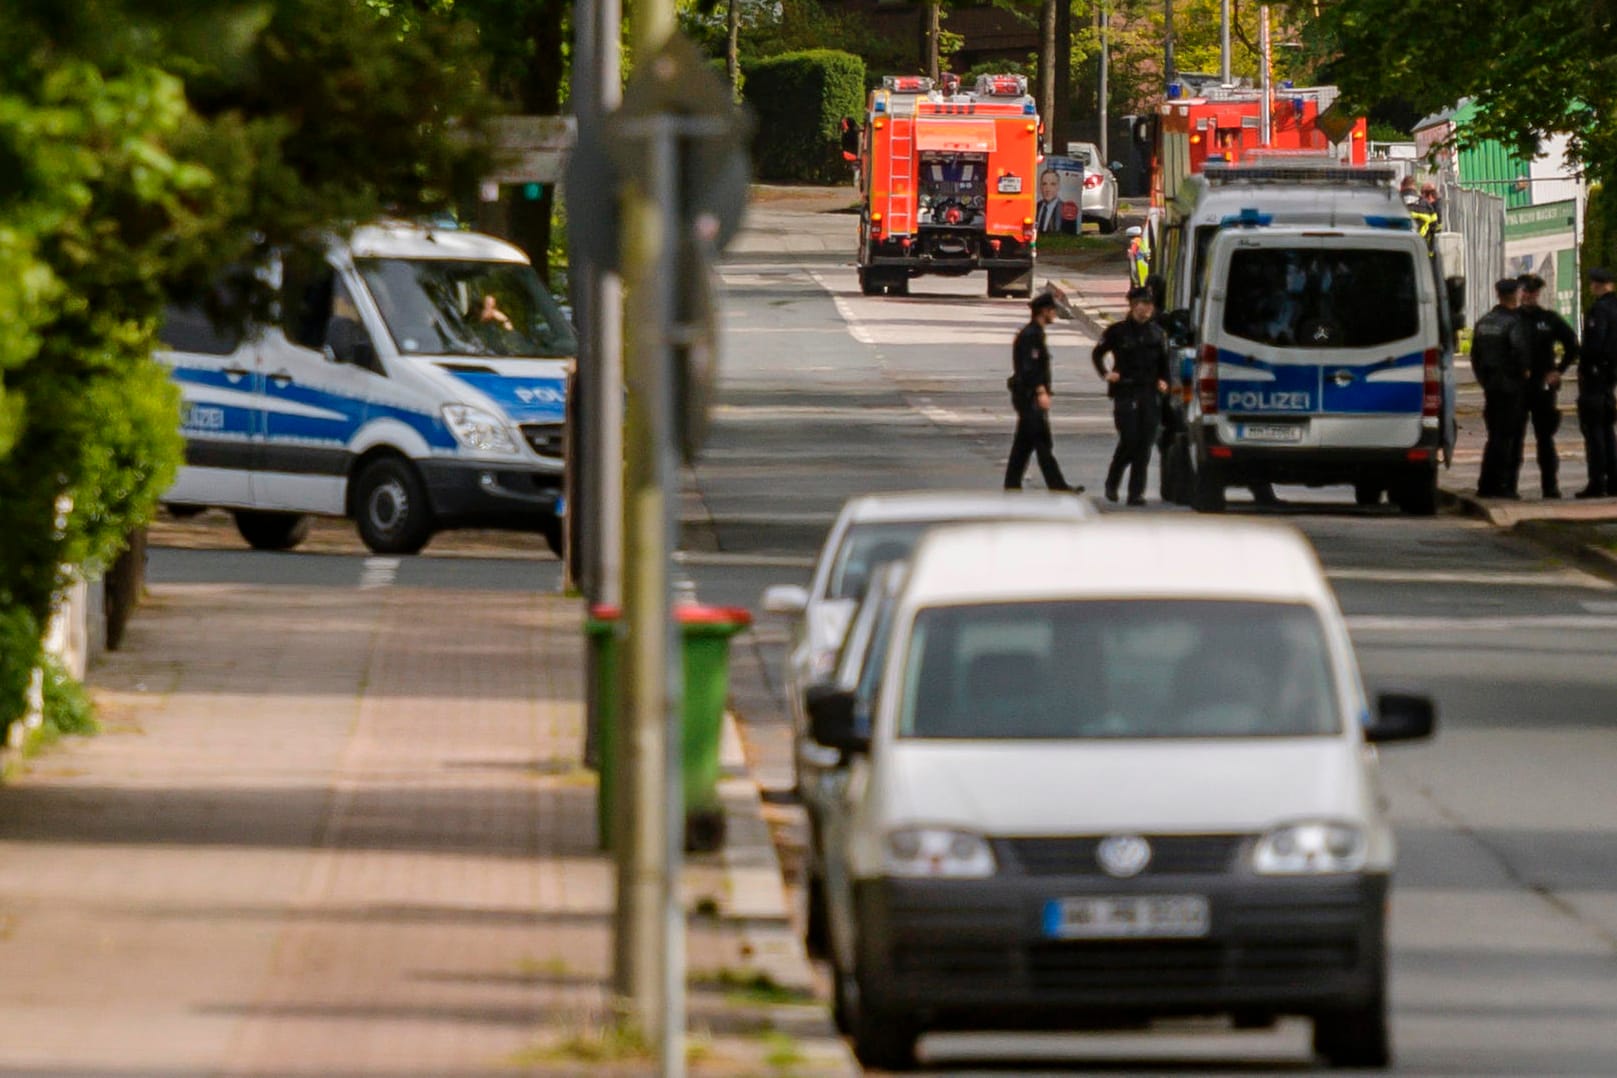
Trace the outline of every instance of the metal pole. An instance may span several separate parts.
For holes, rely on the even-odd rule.
[[[1168,87],[1172,85],[1176,80],[1173,0],[1164,0],[1164,61],[1165,95]]]
[[[1102,166],[1110,166],[1109,144],[1109,4],[1103,2],[1099,9],[1100,27],[1100,42],[1098,104],[1099,121],[1098,144]]]
[[[1263,147],[1270,147],[1272,139],[1272,104],[1271,100],[1272,82],[1271,62],[1272,58],[1269,15],[1269,5],[1261,5],[1260,10],[1261,93],[1260,116],[1260,142]]]
[[[1227,88],[1233,85],[1232,72],[1231,33],[1232,0],[1221,0],[1221,85]]]

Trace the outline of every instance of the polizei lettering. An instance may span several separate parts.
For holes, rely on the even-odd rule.
[[[1308,411],[1311,407],[1311,394],[1306,391],[1282,391],[1249,389],[1228,390],[1225,400],[1225,408],[1234,411]]]

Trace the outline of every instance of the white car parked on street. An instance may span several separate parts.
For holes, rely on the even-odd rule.
[[[897,1070],[915,1065],[918,1037],[931,1030],[1130,1027],[1161,1017],[1222,1014],[1248,1029],[1294,1014],[1314,1019],[1314,1049],[1334,1066],[1382,1067],[1389,1063],[1385,918],[1395,853],[1371,744],[1430,736],[1436,709],[1425,697],[1387,693],[1370,705],[1336,600],[1306,540],[1290,527],[1244,522],[1113,518],[1085,524],[999,523],[936,529],[910,556],[877,647],[881,675],[813,689],[808,702],[814,736],[844,761],[827,775],[820,841],[837,1017],[866,1067]]]
[[[1117,230],[1119,197],[1117,181],[1110,167],[1103,160],[1095,143],[1068,143],[1068,155],[1082,162],[1085,174],[1081,206],[1081,218],[1086,221],[1097,221],[1101,233],[1110,234]]]

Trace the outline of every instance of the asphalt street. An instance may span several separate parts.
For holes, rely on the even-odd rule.
[[[1427,690],[1440,704],[1440,735],[1428,745],[1384,752],[1385,786],[1403,847],[1392,907],[1392,999],[1399,1072],[1416,1075],[1617,1075],[1617,782],[1617,716],[1610,642],[1617,633],[1617,590],[1481,523],[1455,517],[1409,520],[1389,509],[1357,510],[1347,488],[1314,492],[1281,487],[1286,506],[1266,513],[1297,525],[1314,541],[1354,633],[1368,687]],[[860,296],[851,263],[852,218],[841,215],[756,211],[727,259],[724,345],[711,440],[685,498],[686,571],[705,601],[754,607],[767,583],[805,581],[827,525],[846,496],[871,490],[997,488],[1013,422],[1004,386],[1011,337],[1026,315],[1021,303],[983,298],[982,277],[919,281],[906,299]],[[1254,1034],[1190,1028],[1127,1036],[929,1037],[922,1052],[942,1074],[1185,1073],[1301,1070],[1310,1065],[1306,1022]],[[149,569],[156,580],[324,583],[333,587],[556,588],[557,564],[547,557],[381,559],[355,555],[268,555],[232,550],[153,550]],[[1050,333],[1056,360],[1055,441],[1068,478],[1098,491],[1113,441],[1109,409],[1087,355],[1092,339],[1070,322]],[[760,614],[756,630],[737,641],[732,690],[762,782],[783,792],[791,783],[778,671],[784,627]]]

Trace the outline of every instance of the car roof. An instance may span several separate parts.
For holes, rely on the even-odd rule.
[[[1294,527],[1266,522],[1189,519],[1131,519],[1112,516],[1075,527],[1057,522],[1004,522],[953,526],[930,531],[911,558],[905,598],[917,605],[1071,598],[1181,598],[1300,602],[1329,607],[1335,602],[1311,545]]]
[[[494,237],[474,232],[435,228],[407,221],[386,221],[357,228],[348,243],[354,257],[463,260],[529,263],[528,259],[519,248]]]
[[[846,503],[843,512],[848,523],[950,521],[1004,518],[1072,520],[1088,520],[1097,515],[1090,500],[1073,494],[979,490],[975,491],[911,491],[857,496]]]

